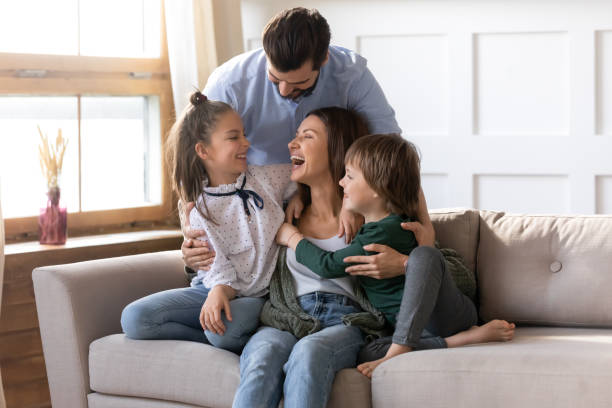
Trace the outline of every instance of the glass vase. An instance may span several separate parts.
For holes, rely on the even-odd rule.
[[[60,245],[65,244],[67,236],[67,211],[66,207],[60,204],[60,187],[51,187],[47,193],[47,202],[46,207],[40,209],[39,222],[39,240],[40,244],[55,245]]]

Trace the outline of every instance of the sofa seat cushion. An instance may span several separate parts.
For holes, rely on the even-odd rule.
[[[90,384],[92,390],[106,394],[167,400],[208,407],[231,407],[234,393],[239,383],[239,358],[236,354],[207,345],[193,342],[168,340],[130,340],[123,334],[116,334],[99,339],[91,343],[89,356]]]
[[[383,363],[375,370],[372,381],[373,407],[404,407],[409,400],[410,406],[445,407],[456,406],[459,400],[461,406],[498,407],[608,407],[612,397],[612,329],[597,329],[526,327],[517,329],[514,340],[506,343],[492,343],[448,349],[413,352],[402,355]]]
[[[239,383],[239,358],[236,354],[207,345],[193,342],[166,340],[133,340],[126,338],[124,334],[115,334],[91,342],[89,354],[90,386],[93,391],[114,396],[135,397],[164,400],[206,407],[231,407],[234,395]],[[371,407],[370,380],[354,369],[344,369],[336,375],[327,408],[367,408]],[[90,394],[102,406],[107,402],[116,400]]]

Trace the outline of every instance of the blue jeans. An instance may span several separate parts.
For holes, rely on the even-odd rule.
[[[259,315],[264,303],[264,298],[242,297],[233,299],[230,303],[230,307],[233,320],[229,322],[222,311],[222,319],[226,329],[224,335],[215,334],[209,331],[204,331],[199,320],[200,312],[210,290],[200,284],[193,287],[180,288],[159,292],[134,301],[124,308],[121,318],[121,325],[127,337],[134,339],[148,340],[161,339],[184,340],[200,342],[237,353],[239,353],[259,324]]]
[[[303,407],[314,408],[326,406],[335,376],[339,370],[355,366],[358,352],[364,343],[362,332],[356,326],[346,326],[340,321],[343,315],[360,311],[359,307],[345,296],[329,293],[316,292],[298,297],[301,307],[309,314],[320,320],[323,329],[299,340],[290,333],[270,327],[261,327],[251,338],[245,347],[240,359],[241,381],[234,399],[233,407],[257,407],[276,408],[283,394],[285,408]]]

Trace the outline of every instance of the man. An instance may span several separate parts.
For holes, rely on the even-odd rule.
[[[294,136],[299,125],[309,112],[315,109],[330,106],[338,106],[356,111],[366,120],[371,133],[401,133],[395,115],[380,86],[366,65],[366,60],[354,52],[344,48],[330,45],[330,28],[325,18],[316,10],[298,7],[280,12],[266,25],[263,34],[263,48],[236,56],[216,69],[209,78],[203,93],[210,99],[223,101],[231,105],[241,116],[247,137],[251,144],[247,157],[249,164],[260,165],[290,162],[286,146]],[[385,246],[376,245],[367,249],[381,253],[367,257],[357,257],[349,261],[363,263],[349,268],[350,272],[367,274],[374,277],[385,277],[390,258],[402,255]],[[186,227],[182,251],[187,264],[196,269],[209,267],[213,259],[205,243],[192,239],[202,235],[202,231],[191,231]],[[402,224],[404,228],[412,230],[422,245],[434,245],[434,231],[428,213],[424,197],[421,191],[419,210],[420,222]],[[340,236],[344,233],[341,226]]]

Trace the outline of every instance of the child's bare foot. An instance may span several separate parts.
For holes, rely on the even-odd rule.
[[[383,358],[358,365],[357,368],[361,373],[370,379],[375,368],[383,362],[389,359],[398,355],[406,353],[412,351],[412,347],[397,344],[393,343],[390,347],[386,354]]]
[[[473,326],[469,329],[445,339],[449,348],[461,346],[469,344],[473,344],[491,342],[503,342],[512,340],[514,334],[515,324],[502,320],[493,320],[481,326]]]

